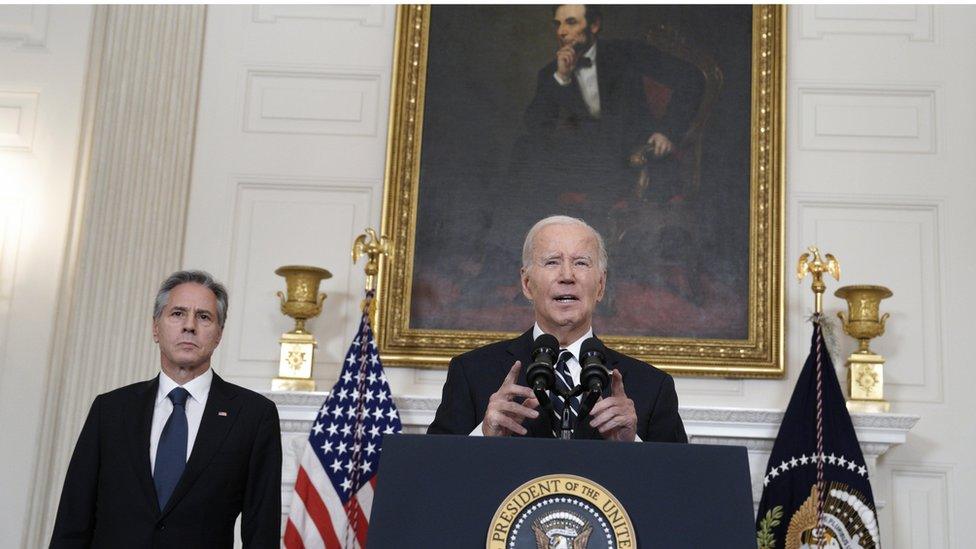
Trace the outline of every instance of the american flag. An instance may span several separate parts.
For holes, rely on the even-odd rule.
[[[379,357],[367,314],[363,314],[358,332],[347,353],[340,378],[326,398],[316,417],[301,459],[283,541],[287,549],[311,548],[348,549],[365,547],[383,435],[401,432],[402,426]]]

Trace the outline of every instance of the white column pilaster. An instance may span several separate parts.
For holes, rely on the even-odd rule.
[[[206,10],[205,6],[112,6],[96,7],[89,62],[71,233],[60,291],[52,356],[38,358],[39,370],[47,363],[47,386],[43,425],[30,512],[31,523],[23,546],[46,547],[52,527],[68,461],[93,398],[100,393],[151,376],[159,364],[150,334],[151,306],[157,286],[166,275],[180,267],[190,179],[194,130]]]

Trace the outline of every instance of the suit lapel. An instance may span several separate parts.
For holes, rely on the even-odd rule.
[[[237,390],[214,373],[213,380],[192,450],[181,478],[162,513],[167,515],[189,490],[220,448],[237,417],[241,402],[236,400]],[[218,412],[227,412],[219,415]]]
[[[158,376],[153,379],[142,383],[134,387],[132,397],[128,402],[122,418],[131,457],[129,461],[132,466],[139,485],[143,491],[150,506],[158,511],[158,504],[152,477],[150,457],[150,438],[153,415],[159,380]]]
[[[533,330],[531,329],[511,342],[507,350],[514,360],[520,360],[522,365],[517,383],[527,387],[526,370],[531,363],[532,339]],[[553,438],[550,414],[544,412],[540,406],[538,418],[528,420],[523,424],[529,432],[526,436],[540,438]],[[510,361],[506,367],[506,371],[512,366]]]

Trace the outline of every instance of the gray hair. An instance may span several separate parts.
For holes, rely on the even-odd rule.
[[[582,227],[590,231],[596,240],[598,245],[598,266],[606,273],[608,266],[608,257],[604,240],[598,231],[581,219],[563,215],[552,215],[541,220],[532,226],[526,235],[523,246],[522,257],[522,268],[526,270],[530,268],[532,264],[532,257],[534,250],[534,240],[539,231],[548,226],[553,225],[572,225]]]
[[[154,321],[159,319],[169,299],[170,292],[179,285],[187,283],[194,283],[202,285],[213,292],[216,298],[217,308],[216,314],[219,327],[224,328],[228,307],[228,294],[224,285],[214,279],[212,275],[205,271],[199,270],[187,270],[174,272],[162,283],[156,295],[153,313]]]

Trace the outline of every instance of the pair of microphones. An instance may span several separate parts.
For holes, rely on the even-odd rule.
[[[531,357],[532,361],[526,371],[526,379],[543,409],[549,411],[553,409],[549,391],[553,391],[564,399],[564,410],[568,408],[570,399],[575,396],[584,394],[577,417],[578,422],[583,422],[602,394],[603,390],[610,382],[610,373],[606,366],[607,349],[597,337],[591,337],[583,341],[578,359],[582,368],[580,376],[580,384],[567,391],[557,386],[555,368],[560,351],[559,341],[553,336],[548,334],[542,334],[534,342]]]

